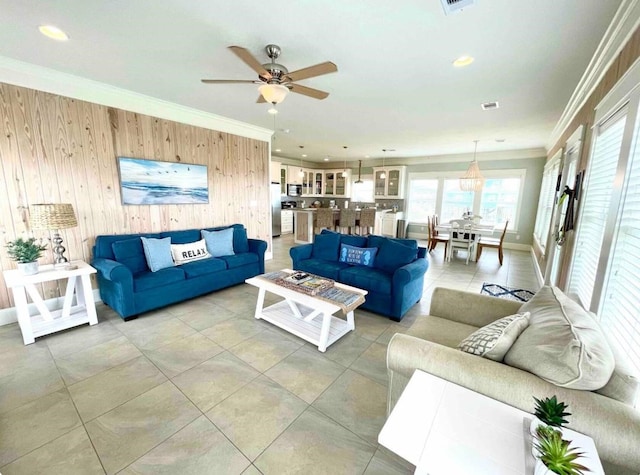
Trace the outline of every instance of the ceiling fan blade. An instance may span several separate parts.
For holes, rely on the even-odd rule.
[[[256,103],[266,103],[266,101],[262,95],[259,95],[258,100],[257,98]]]
[[[256,83],[256,81],[250,80],[227,80],[205,79],[201,79],[202,84],[203,83],[210,84],[221,84],[242,83]]]
[[[267,79],[271,79],[271,74],[265,70],[261,63],[246,49],[238,46],[229,46],[228,48],[240,58],[244,62],[256,72],[258,73],[258,75]]]
[[[322,91],[317,89],[311,88],[297,84],[292,84],[287,86],[292,92],[308,96],[320,100],[324,99],[329,96],[329,92]]]
[[[289,73],[285,76],[291,81],[297,81],[309,78],[323,75],[335,72],[337,72],[337,67],[334,63],[330,62],[325,62],[319,64],[298,70]]]

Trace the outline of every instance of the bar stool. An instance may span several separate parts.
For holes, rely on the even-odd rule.
[[[376,209],[362,209],[360,212],[360,217],[358,225],[360,235],[366,236],[372,233],[375,226]]]
[[[318,208],[316,212],[316,221],[315,228],[321,229],[326,228],[331,230],[334,228],[335,222],[334,224],[333,210],[329,208]]]
[[[344,232],[341,230],[346,227],[346,234],[351,234],[351,230],[355,227],[356,223],[356,214],[355,210],[349,209],[341,209],[340,212],[339,222],[338,227],[339,225],[340,232]]]

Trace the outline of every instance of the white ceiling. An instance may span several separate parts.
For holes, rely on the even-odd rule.
[[[0,0],[0,55],[43,66],[267,128],[275,126],[266,104],[256,104],[257,86],[251,84],[205,85],[199,79],[254,79],[257,75],[226,48],[231,44],[246,47],[262,62],[268,62],[263,47],[271,42],[281,46],[282,54],[278,61],[291,71],[328,60],[338,65],[338,73],[300,81],[304,85],[328,91],[330,96],[322,101],[291,93],[280,106],[275,125],[277,132],[273,148],[283,149],[278,155],[294,158],[307,153],[309,160],[381,157],[383,148],[397,149],[387,157],[419,157],[472,152],[474,140],[479,139],[479,152],[543,148],[621,1],[613,0],[478,0],[476,5],[454,15],[445,16],[439,0],[258,1],[254,0],[55,0]],[[56,42],[42,36],[36,28],[42,24],[54,24],[69,33],[69,42]],[[475,56],[475,62],[466,68],[454,68],[451,61],[463,54]],[[499,110],[482,111],[481,102],[500,101]]]

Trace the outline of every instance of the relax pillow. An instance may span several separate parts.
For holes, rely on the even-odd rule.
[[[558,386],[574,389],[587,390],[596,390],[605,386],[613,373],[615,364],[614,356],[605,337],[597,323],[580,305],[567,297],[556,287],[544,286],[526,303],[521,306],[520,312],[531,312],[529,325],[512,346],[504,358],[505,363],[532,373],[549,382]]]
[[[171,244],[171,253],[176,265],[181,265],[186,263],[212,257],[207,251],[206,244],[204,238],[203,240],[185,244]]]
[[[378,248],[367,248],[357,247],[345,244],[341,244],[339,262],[355,265],[359,265],[373,267],[376,254],[378,252]]]
[[[503,360],[505,355],[519,336],[529,324],[530,313],[526,312],[505,317],[491,323],[477,330],[459,343],[458,349],[465,352],[500,362]]]
[[[151,238],[141,237],[142,244],[147,264],[152,273],[165,268],[172,267],[175,265],[172,257],[171,248],[171,238],[169,237],[159,239]]]
[[[210,231],[202,230],[201,234],[206,244],[206,248],[210,255],[214,257],[229,256],[235,254],[233,246],[234,230],[232,227],[217,231]]]
[[[312,258],[317,259],[338,262],[338,257],[340,242],[340,234],[334,233],[325,233],[323,234],[319,234],[315,236],[312,251]]]
[[[417,257],[417,248],[415,249],[390,239],[386,239],[382,244],[375,260],[374,267],[382,270],[388,273],[392,274],[399,268],[414,261]]]

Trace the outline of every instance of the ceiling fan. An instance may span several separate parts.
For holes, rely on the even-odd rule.
[[[256,102],[269,102],[275,104],[282,102],[285,98],[289,91],[321,100],[327,98],[330,93],[298,84],[297,81],[336,72],[338,67],[333,63],[328,61],[291,72],[284,66],[275,62],[280,55],[281,49],[278,45],[270,44],[265,47],[266,55],[271,59],[270,63],[261,64],[247,49],[237,46],[228,46],[229,49],[258,74],[258,80],[228,80],[202,79],[202,83],[212,84],[249,83],[260,84],[259,90],[261,94]]]

